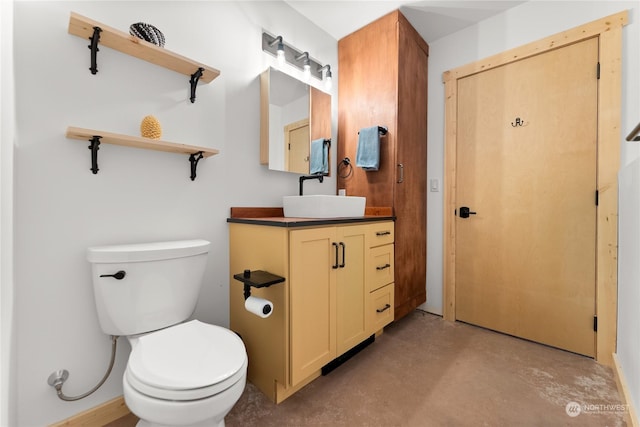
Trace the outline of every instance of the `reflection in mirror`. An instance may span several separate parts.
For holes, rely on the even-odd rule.
[[[329,150],[331,143],[331,99],[330,95],[308,85],[280,71],[270,68],[261,75],[261,131],[260,164],[268,164],[269,169],[304,174],[327,174],[329,170]]]

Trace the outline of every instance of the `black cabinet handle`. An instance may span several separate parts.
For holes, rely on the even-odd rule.
[[[122,280],[126,275],[126,272],[121,270],[122,271],[119,271],[114,274],[105,274],[99,276],[101,277],[112,277],[118,280]]]
[[[340,268],[344,268],[345,267],[346,257],[346,247],[344,243],[343,242],[339,242],[339,246],[342,247],[342,262],[339,266]]]
[[[380,236],[389,235],[391,234],[391,232],[387,230],[385,231],[380,231],[376,232],[376,236]]]
[[[389,268],[390,268],[391,265],[387,263],[388,264],[386,264],[382,266],[378,266],[377,265],[376,270],[383,270]]]
[[[336,264],[332,265],[332,269],[336,269],[339,267],[338,254],[338,245],[336,242],[332,242],[332,246],[334,247],[335,251],[335,263]]]
[[[381,313],[385,311],[390,308],[390,305],[389,304],[385,304],[384,308],[379,309],[375,310],[378,312],[376,313]]]

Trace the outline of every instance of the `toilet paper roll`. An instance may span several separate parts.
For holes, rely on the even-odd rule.
[[[262,318],[269,317],[273,312],[273,304],[268,300],[262,298],[250,296],[245,300],[245,309],[250,312]]]

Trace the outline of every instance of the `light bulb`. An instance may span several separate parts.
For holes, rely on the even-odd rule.
[[[282,42],[280,42],[278,43],[277,52],[277,61],[280,66],[283,66],[285,63],[285,54],[284,47]]]
[[[307,80],[311,77],[310,65],[307,60],[304,65],[303,68],[303,77],[306,81]]]
[[[328,91],[329,90],[332,88],[332,78],[330,73],[328,73],[328,74],[325,78],[325,87]]]

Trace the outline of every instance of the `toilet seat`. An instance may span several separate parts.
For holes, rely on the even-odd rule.
[[[169,400],[193,400],[205,398],[224,391],[243,378],[246,372],[247,358],[243,342],[236,334],[229,330],[215,325],[205,324],[196,320],[191,321],[139,337],[131,352],[124,379],[135,389],[144,394],[154,398]]]

